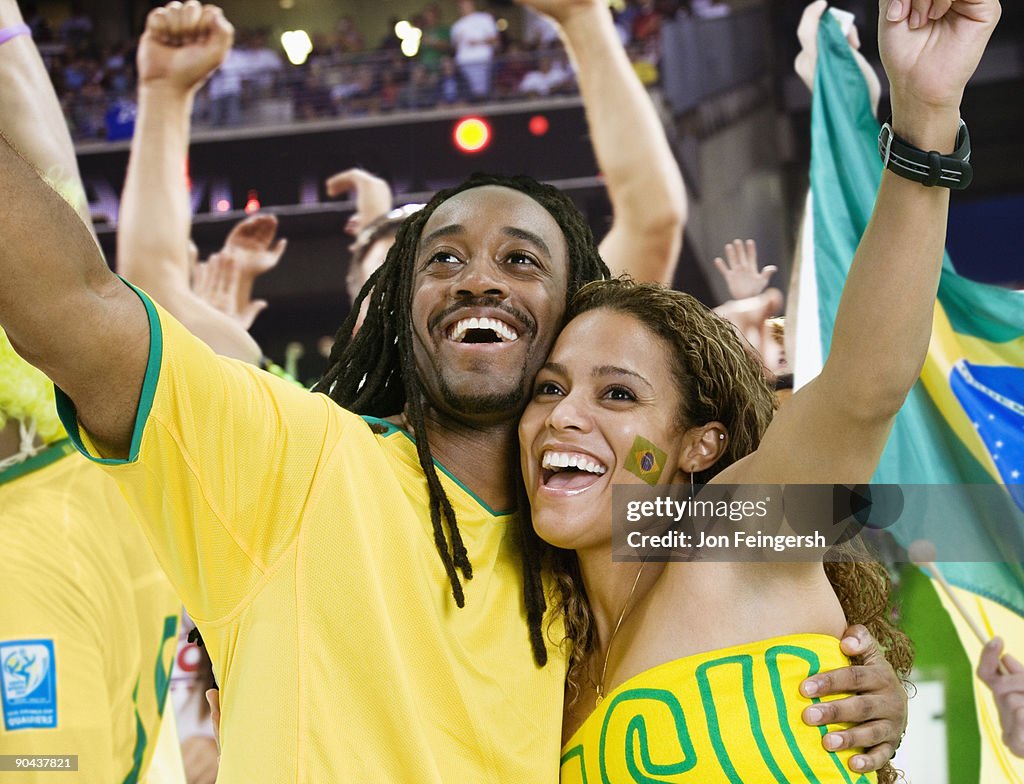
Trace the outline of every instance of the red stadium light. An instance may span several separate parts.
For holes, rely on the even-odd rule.
[[[469,154],[480,152],[488,146],[491,140],[491,127],[485,120],[479,117],[467,117],[458,121],[454,128],[453,139],[456,146],[460,151]]]
[[[528,127],[531,134],[535,136],[544,136],[548,131],[550,126],[547,118],[543,115],[535,115],[529,120]]]
[[[258,211],[261,205],[256,190],[250,190],[248,193],[248,197],[244,208],[245,214],[251,214]]]

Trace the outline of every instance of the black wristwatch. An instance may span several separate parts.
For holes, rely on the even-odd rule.
[[[966,189],[972,181],[973,171],[970,161],[971,150],[969,133],[966,124],[961,120],[956,141],[956,149],[949,155],[941,155],[935,151],[924,151],[911,145],[896,135],[889,119],[882,127],[878,139],[878,148],[884,167],[903,177],[928,186],[938,186],[958,190]]]

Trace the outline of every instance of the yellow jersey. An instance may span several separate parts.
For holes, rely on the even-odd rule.
[[[79,755],[78,773],[32,772],[18,781],[78,781],[98,784],[185,783],[173,723],[162,722],[181,604],[163,573],[118,488],[102,471],[75,455],[73,446],[65,440],[0,473],[0,539],[3,543],[3,567],[0,572],[0,755]],[[151,765],[158,736],[165,748],[155,753],[164,763]]]
[[[814,634],[799,634],[761,641],[690,656],[659,665],[630,678],[606,696],[562,750],[560,784],[583,784],[587,782],[654,781],[678,784],[863,784],[877,781],[875,774],[855,774],[846,765],[857,749],[828,753],[820,741],[828,729],[844,728],[849,725],[816,728],[802,723],[802,709],[819,700],[802,697],[797,689],[804,678],[819,672],[849,665],[835,638]]]
[[[550,631],[549,665],[537,668],[529,644],[514,516],[488,507],[439,467],[475,572],[465,586],[465,608],[456,607],[432,537],[426,481],[409,436],[377,419],[377,429],[322,395],[309,393],[247,364],[219,357],[141,293],[150,318],[151,352],[128,459],[102,460],[76,421],[69,399],[58,394],[63,421],[79,447],[104,465],[134,507],[161,562],[202,633],[221,689],[221,784],[261,782],[552,782],[557,778],[565,661],[558,649],[560,629]]]

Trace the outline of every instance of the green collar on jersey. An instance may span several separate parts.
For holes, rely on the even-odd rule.
[[[44,448],[32,457],[5,470],[0,472],[0,485],[7,483],[48,466],[75,451],[75,447],[69,438],[64,438]]]
[[[442,472],[464,492],[489,514],[494,517],[504,517],[513,514],[516,510],[495,511],[446,468],[435,459],[434,466]],[[397,433],[406,437],[414,445],[415,441],[409,433],[384,419],[366,415],[360,416],[368,425],[384,428],[383,432],[373,431],[382,438],[390,437]]]

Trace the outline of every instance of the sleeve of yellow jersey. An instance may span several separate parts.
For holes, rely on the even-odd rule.
[[[104,460],[78,424],[72,402],[58,390],[58,409],[71,439],[82,453],[104,466],[119,485],[140,520],[160,562],[193,618],[210,623],[223,619],[257,591],[278,560],[293,546],[329,428],[339,419],[330,415],[334,403],[322,395],[314,395],[244,363],[219,357],[143,293],[139,292],[149,315],[150,354],[128,458]]]

